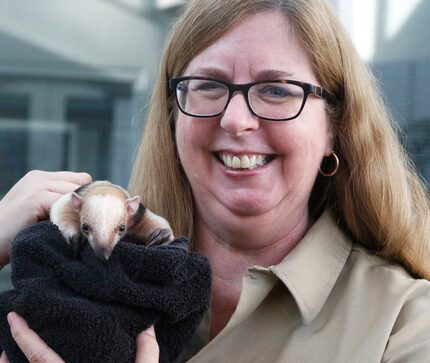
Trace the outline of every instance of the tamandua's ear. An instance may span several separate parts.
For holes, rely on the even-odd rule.
[[[139,207],[140,197],[138,196],[133,196],[135,197],[131,197],[126,200],[127,211],[129,214],[130,215],[134,215],[137,211]]]
[[[74,191],[71,195],[71,205],[73,209],[79,212],[82,206],[82,197],[75,192]]]

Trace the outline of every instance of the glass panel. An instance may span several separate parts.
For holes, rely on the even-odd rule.
[[[381,82],[390,110],[402,129],[404,144],[416,166],[428,184],[430,180],[430,107],[429,109],[430,89],[427,84],[430,84],[430,61],[418,60],[410,60],[406,62],[378,62],[373,65],[373,70]]]
[[[108,99],[85,98],[79,97],[70,97],[66,103],[66,121],[76,126],[78,131],[77,144],[75,148],[77,151],[77,169],[86,171],[90,173],[94,180],[101,179],[108,179],[109,177],[112,123],[112,116],[113,110],[112,101]]]
[[[28,122],[30,101],[28,95],[0,93],[0,171],[0,199],[10,188],[25,172],[27,164],[28,144],[28,134],[25,126]]]
[[[17,94],[0,92],[0,118],[11,119],[28,119],[29,115],[29,108],[30,104],[29,100],[29,96],[24,94]]]

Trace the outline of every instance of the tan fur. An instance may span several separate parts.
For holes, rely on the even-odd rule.
[[[171,237],[169,241],[173,240],[173,234],[167,221],[147,210],[138,221],[127,208],[131,198],[128,192],[119,186],[106,181],[96,181],[78,190],[77,194],[81,198],[79,212],[73,208],[73,192],[65,194],[52,206],[50,216],[53,223],[57,225],[68,243],[76,243],[76,237],[86,235],[88,241],[98,256],[107,259],[117,243],[128,231],[128,227],[133,224],[130,233],[135,234],[144,241],[154,231],[161,228],[168,229]],[[84,224],[89,226],[89,230],[84,232],[81,229]],[[121,225],[127,226],[125,231],[119,231]],[[134,199],[136,206],[139,199]]]
[[[79,233],[80,225],[80,217],[78,212],[71,208],[70,203],[71,193],[67,193],[60,198],[52,205],[50,213],[50,218],[53,223],[57,225],[67,241],[74,236]]]
[[[87,197],[95,195],[104,195],[108,194],[116,197],[124,201],[131,196],[125,190],[118,186],[109,182],[104,181],[100,181],[98,182],[94,182],[89,188],[85,195]]]
[[[69,223],[70,223],[76,226],[79,226],[80,218],[79,213],[78,213],[74,210],[69,208],[65,208],[61,210],[61,214],[60,217],[61,219],[69,221]]]

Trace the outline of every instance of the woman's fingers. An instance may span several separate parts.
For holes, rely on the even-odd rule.
[[[48,177],[49,178],[53,180],[63,180],[71,182],[75,184],[82,185],[86,184],[91,182],[92,180],[91,176],[87,173],[85,173],[79,172],[81,173],[65,171],[60,171],[58,172],[46,172]]]
[[[35,170],[29,172],[17,182],[3,198],[1,203],[10,202],[16,199],[24,200],[30,197],[35,196],[44,191],[51,191],[64,194],[92,181],[91,177],[88,173],[60,172],[50,172]]]
[[[10,243],[19,231],[31,224],[48,218],[50,208],[55,201],[64,194],[92,181],[91,177],[88,173],[60,172],[48,172],[36,170],[29,172],[14,185],[4,197],[0,201],[0,266],[6,265],[9,261],[9,249]]]
[[[54,197],[58,199],[61,195],[74,190],[85,184],[91,182],[91,176],[86,173],[62,172],[48,172],[36,170],[29,172],[15,184],[3,198],[0,202],[0,215],[10,216],[14,214],[21,214],[25,216],[28,223],[33,223],[39,220],[47,218],[52,201]],[[46,195],[50,193],[54,193],[48,201]]]
[[[19,347],[29,361],[31,363],[64,363],[64,361],[32,330],[28,326],[25,320],[17,314],[13,312],[10,312],[7,317],[9,323],[12,336]]]
[[[12,336],[30,363],[64,363],[60,356],[53,351],[34,331],[29,328],[25,320],[17,314],[13,312],[10,312],[7,317],[10,327]],[[135,363],[159,363],[159,348],[155,334],[154,326],[152,326],[138,335],[136,339],[137,350]],[[9,361],[4,352],[3,352],[0,358],[0,363],[9,363]]]
[[[135,363],[159,363],[159,347],[156,339],[154,327],[153,325],[138,335],[136,339],[137,349],[136,358]]]

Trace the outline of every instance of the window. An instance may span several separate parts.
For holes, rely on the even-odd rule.
[[[0,186],[0,198],[24,173],[26,168],[28,151],[28,135],[27,128],[28,124],[30,100],[28,95],[22,94],[16,94],[0,93]]]
[[[94,180],[99,179],[107,179],[109,174],[111,143],[112,126],[113,104],[111,99],[103,99],[76,97],[70,97],[66,102],[66,119],[67,123],[74,125],[78,131],[77,144],[74,149],[77,151],[77,169],[87,171],[91,173]]]

